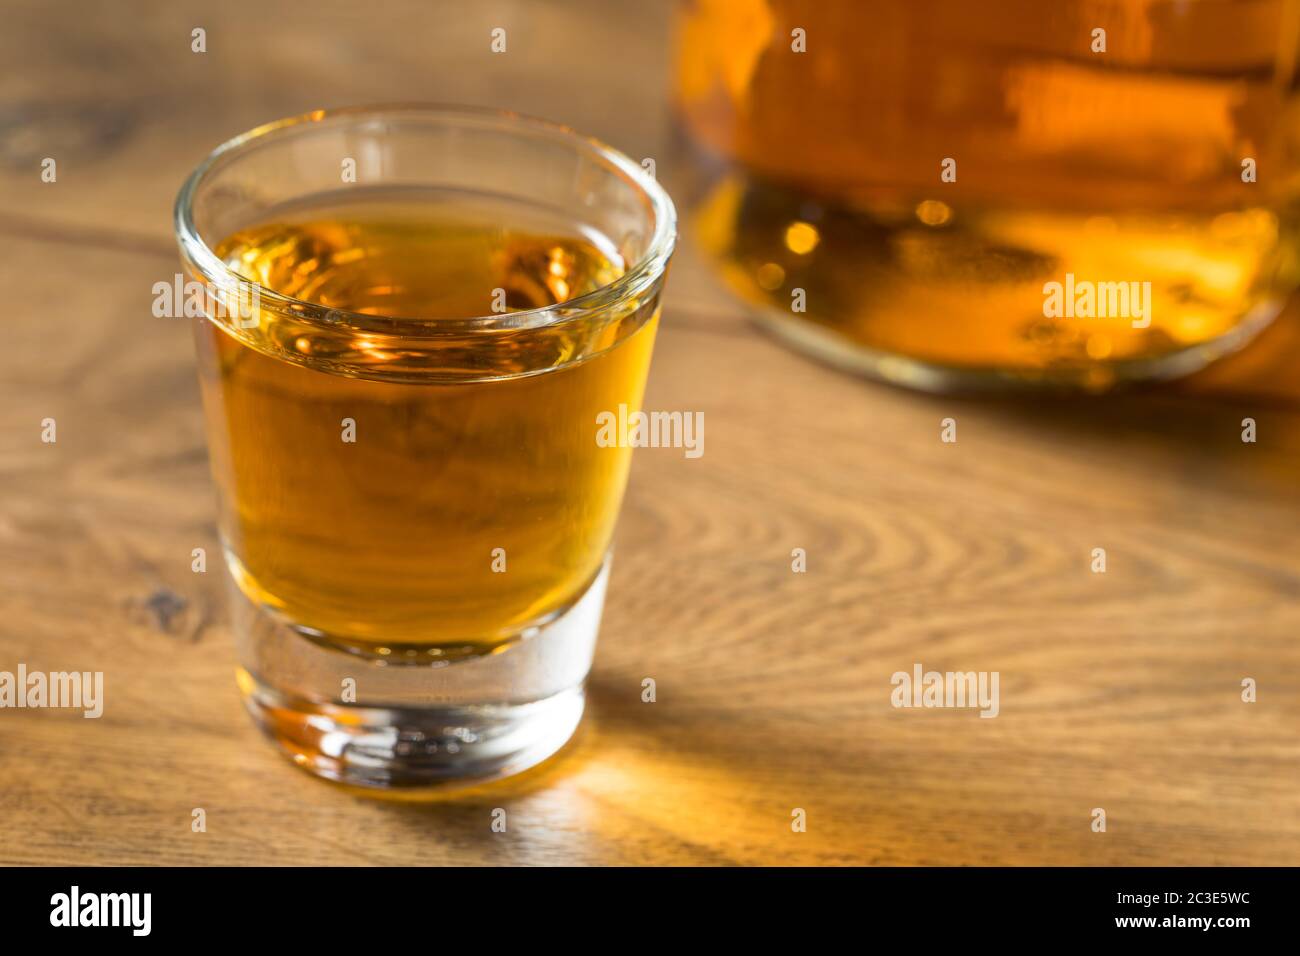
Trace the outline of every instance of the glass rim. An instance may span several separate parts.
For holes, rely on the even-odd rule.
[[[260,305],[294,313],[295,318],[330,328],[429,337],[473,331],[539,329],[578,320],[640,295],[663,275],[676,244],[676,209],[670,197],[657,180],[623,152],[595,138],[580,134],[571,127],[511,110],[437,103],[393,103],[316,110],[262,124],[227,140],[211,151],[187,177],[175,200],[173,222],[181,253],[203,277],[223,288],[240,283],[256,285]],[[613,282],[559,303],[519,311],[467,317],[427,319],[356,312],[286,295],[238,274],[220,259],[199,233],[193,218],[193,200],[208,174],[282,131],[335,119],[377,117],[389,112],[499,128],[546,137],[571,145],[576,153],[586,151],[624,177],[648,202],[654,217],[653,231],[646,251]]]

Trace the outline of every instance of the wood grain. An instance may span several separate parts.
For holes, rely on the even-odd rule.
[[[314,4],[309,18],[270,4],[157,4],[128,19],[103,6],[10,2],[0,48],[0,271],[8,297],[0,359],[0,668],[105,670],[107,710],[97,722],[70,712],[0,710],[0,863],[708,864],[1297,864],[1300,852],[1300,309],[1292,308],[1254,347],[1185,383],[1096,401],[1011,401],[925,397],[855,380],[786,351],[755,330],[713,280],[685,236],[674,270],[648,398],[651,407],[705,412],[706,455],[694,461],[669,448],[638,451],[620,527],[588,718],[578,738],[557,759],[516,781],[420,805],[363,799],[298,773],[260,739],[238,703],[219,572],[191,573],[191,548],[215,549],[214,512],[187,327],[150,317],[151,285],[177,271],[168,213],[179,181],[216,141],[269,119],[324,105],[409,99],[468,101],[554,116],[656,162],[670,189],[684,182],[663,98],[667,25],[661,6],[575,3],[399,4]],[[1001,672],[1001,716],[891,708],[890,675],[919,661],[928,668]],[[488,54],[490,27],[510,29],[507,55]],[[57,155],[59,183],[40,183],[39,161]],[[189,30],[207,28],[209,53],[189,52]],[[58,444],[38,440],[43,417],[58,419]],[[1090,573],[1091,548],[1107,548],[1108,573]],[[957,444],[939,442],[940,419],[958,420]],[[1258,703],[1240,702],[1241,678],[1258,680]],[[1258,420],[1258,443],[1239,441],[1244,416]],[[1107,833],[1090,832],[1091,808],[1107,809]],[[507,808],[509,831],[491,832],[492,808]],[[808,550],[807,574],[790,572],[794,547]],[[658,702],[640,702],[642,678],[656,678]],[[794,807],[807,810],[807,833],[791,832]],[[190,832],[195,807],[207,811],[207,833]]]

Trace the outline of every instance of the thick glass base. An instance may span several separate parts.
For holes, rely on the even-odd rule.
[[[461,708],[388,708],[345,706],[287,698],[241,669],[237,676],[247,706],[254,719],[296,765],[333,781],[359,787],[417,789],[473,784],[520,773],[558,752],[577,729],[585,703],[581,685],[540,701]]]
[[[240,667],[236,676],[246,704],[255,721],[298,766],[326,779],[354,786],[382,790],[418,790],[470,785],[518,773],[540,763],[560,749],[578,727],[584,706],[583,685],[592,660],[608,574],[608,561],[584,594],[565,611],[493,654],[452,663],[412,664],[370,659],[340,651],[302,634],[253,603],[233,586],[231,599]]]

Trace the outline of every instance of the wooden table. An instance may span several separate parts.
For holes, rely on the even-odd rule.
[[[107,710],[97,722],[68,711],[0,710],[0,861],[8,863],[1295,864],[1300,856],[1300,311],[1291,310],[1255,347],[1183,385],[1096,401],[1025,402],[927,397],[853,379],[787,351],[753,329],[683,240],[672,278],[648,399],[651,408],[705,411],[708,443],[700,460],[653,448],[636,455],[584,729],[561,757],[516,781],[419,806],[361,799],[295,771],[255,731],[237,700],[218,569],[191,573],[191,548],[216,549],[213,505],[188,332],[183,321],[151,318],[152,284],[177,271],[169,207],[182,178],[215,143],[258,123],[320,106],[416,99],[499,105],[561,119],[656,163],[670,189],[681,182],[664,95],[669,25],[660,4],[376,4],[159,3],[126,18],[114,6],[9,0],[0,56],[0,267],[7,303],[0,357],[0,670],[105,670]],[[892,708],[890,676],[919,662],[936,670],[998,670],[1002,713]],[[489,53],[489,30],[508,28],[507,54]],[[943,417],[959,420],[958,444],[938,441]],[[41,183],[40,160],[57,157],[58,182]],[[1108,573],[1090,572],[1092,548],[1107,548]],[[1241,443],[1240,420],[1257,419],[1258,443]],[[791,573],[791,549],[807,549],[808,572]],[[44,417],[57,419],[57,444],[39,441]],[[191,29],[207,29],[207,53],[191,53]],[[642,678],[657,680],[658,702],[641,703]],[[491,831],[493,808],[507,808],[508,832]],[[1258,702],[1241,702],[1244,677],[1258,681]],[[206,810],[207,832],[191,832],[192,809]],[[807,832],[791,830],[793,809],[806,810]],[[1096,807],[1107,811],[1106,833],[1090,828]]]

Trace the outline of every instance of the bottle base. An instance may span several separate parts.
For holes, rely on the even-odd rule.
[[[843,190],[823,194],[704,163],[694,226],[701,249],[724,283],[748,306],[760,326],[796,349],[847,371],[917,390],[933,392],[1092,392],[1186,376],[1244,345],[1276,317],[1300,276],[1294,243],[1298,222],[1292,211],[1271,209],[1124,211],[1118,209],[1032,208],[956,195],[949,202],[927,192],[855,193]]]
[[[951,366],[872,348],[817,325],[762,306],[750,305],[750,314],[757,325],[796,350],[845,371],[908,388],[940,394],[1033,391],[1095,393],[1145,382],[1158,382],[1184,377],[1245,346],[1275,319],[1281,308],[1281,301],[1261,304],[1231,329],[1215,339],[1153,357],[1111,362],[1050,364],[1037,367],[1005,367]]]

